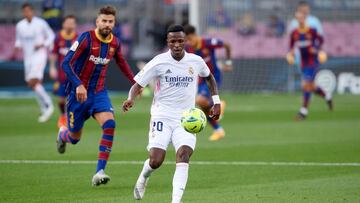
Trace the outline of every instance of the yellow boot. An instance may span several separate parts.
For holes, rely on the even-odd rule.
[[[209,138],[210,141],[217,141],[223,138],[224,138],[225,134],[225,131],[221,128],[216,130],[215,130],[211,136]]]

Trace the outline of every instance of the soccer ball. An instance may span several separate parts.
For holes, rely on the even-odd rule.
[[[197,108],[191,108],[183,112],[181,120],[181,123],[183,127],[187,132],[194,133],[198,133],[203,130],[206,125],[207,120],[204,112],[201,110]]]

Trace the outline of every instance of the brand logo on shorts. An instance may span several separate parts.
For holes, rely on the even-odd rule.
[[[106,58],[96,57],[93,55],[91,55],[89,59],[89,60],[94,62],[94,64],[98,65],[96,64],[100,64],[105,65],[109,63],[110,61],[110,60]]]

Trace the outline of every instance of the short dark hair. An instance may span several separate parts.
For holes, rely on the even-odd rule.
[[[171,33],[172,32],[184,32],[184,28],[183,26],[178,24],[173,24],[175,25],[170,25],[167,30],[167,34]]]
[[[298,7],[305,6],[309,6],[309,3],[306,1],[299,1],[298,3]]]
[[[116,16],[116,10],[113,6],[109,5],[108,5],[106,6],[105,6],[99,9],[98,15],[104,14],[105,15],[111,15]]]
[[[197,33],[196,32],[196,28],[194,26],[187,24],[189,25],[185,25],[184,27],[184,31],[186,35],[193,34]]]
[[[68,15],[64,17],[62,21],[63,23],[68,19],[74,19],[75,21],[76,22],[77,22],[77,18],[73,15]]]
[[[27,2],[23,3],[25,4],[22,4],[21,8],[23,9],[28,8],[32,9],[33,11],[33,7],[32,4],[31,4]]]

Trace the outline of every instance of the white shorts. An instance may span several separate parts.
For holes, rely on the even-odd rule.
[[[182,146],[188,146],[194,150],[195,150],[196,140],[196,136],[184,130],[181,125],[180,121],[175,121],[171,119],[163,118],[151,118],[150,124],[149,137],[149,143],[146,150],[150,151],[151,148],[159,148],[167,151],[168,144],[172,143],[176,151]]]
[[[45,67],[46,67],[47,57],[46,51],[38,50],[40,51],[35,52],[31,57],[27,57],[24,59],[25,73],[25,81],[27,82],[32,79],[37,79],[41,80],[43,79]]]

